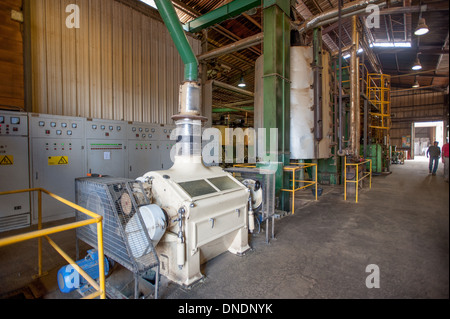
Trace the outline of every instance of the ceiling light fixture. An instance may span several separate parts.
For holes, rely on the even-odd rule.
[[[242,75],[240,81],[238,84],[239,87],[246,87],[246,82],[245,84],[244,78]]]
[[[418,56],[417,56],[415,61],[412,67],[412,70],[418,70],[422,69],[422,65],[421,64]]]
[[[418,25],[414,33],[414,34],[419,36],[422,35],[423,35],[429,32],[429,29],[425,22],[425,19],[420,17]]]
[[[419,82],[416,80],[412,87],[415,88],[419,88],[420,86]]]

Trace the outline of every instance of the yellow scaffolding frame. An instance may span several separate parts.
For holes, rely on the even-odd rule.
[[[368,176],[369,176],[369,182],[370,188],[371,190],[372,169],[372,160],[370,159],[357,163],[347,163],[347,158],[345,155],[344,160],[345,165],[344,178],[344,200],[347,200],[347,183],[356,183],[356,204],[358,201],[358,192],[359,182]],[[349,181],[347,179],[347,166],[353,166],[351,165],[356,166],[356,176],[355,180]],[[369,163],[369,167],[370,167],[369,173],[365,173],[360,179],[359,176],[359,165],[366,164],[364,163]]]
[[[366,94],[368,99],[374,106],[378,108],[378,113],[370,112],[371,115],[381,118],[381,125],[373,125],[369,126],[370,128],[386,130],[390,130],[390,90],[390,75],[385,74],[371,73],[367,73],[367,81]]]
[[[102,299],[106,299],[105,282],[105,273],[103,239],[103,217],[88,210],[42,188],[27,189],[3,192],[0,192],[0,196],[4,195],[38,191],[38,230],[23,234],[21,234],[0,239],[0,247],[36,238],[38,238],[38,274],[32,277],[37,278],[47,275],[42,270],[42,237],[46,238],[49,243],[75,270],[89,282],[96,291],[82,299],[92,299],[98,297]],[[97,232],[99,264],[99,284],[92,278],[52,240],[48,236],[48,235],[97,223]],[[44,229],[42,229],[42,193],[44,193],[68,206],[69,206],[93,218],[86,220],[67,224]]]
[[[281,189],[282,191],[291,192],[292,194],[292,214],[296,213],[295,212],[294,207],[295,209],[295,192],[301,189],[302,189],[315,185],[315,200],[317,200],[317,164],[315,163],[290,163],[290,166],[284,166],[283,169],[284,171],[293,173],[292,174],[292,189]],[[315,180],[313,181],[301,180],[296,180],[295,175],[296,172],[302,169],[308,168],[309,167],[315,167]],[[296,182],[303,183],[307,184],[306,185],[296,188]]]

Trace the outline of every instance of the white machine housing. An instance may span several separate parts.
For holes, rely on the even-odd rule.
[[[201,156],[175,156],[175,164],[168,170],[149,172],[142,177],[151,187],[153,202],[162,208],[168,216],[168,225],[167,230],[156,247],[161,263],[161,274],[180,285],[189,286],[203,277],[200,270],[200,265],[226,251],[240,255],[249,249],[248,240],[248,209],[249,189],[231,175],[219,167],[204,167]]]

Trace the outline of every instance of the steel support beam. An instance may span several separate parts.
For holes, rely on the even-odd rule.
[[[263,82],[264,127],[266,130],[266,151],[270,150],[270,129],[275,127],[278,131],[278,138],[277,155],[279,165],[289,165],[290,161],[290,17],[290,0],[265,0],[263,13],[264,29],[264,68]],[[280,199],[280,208],[283,210],[288,210],[290,197],[288,192],[282,192],[281,188],[289,189],[289,178],[284,178],[282,173],[283,167],[278,166],[278,177],[276,183],[276,194]],[[267,154],[262,160],[267,161]]]
[[[227,4],[209,12],[183,25],[185,31],[193,33],[198,32],[208,27],[219,23],[228,19],[233,18],[244,12],[249,10],[260,5],[262,0],[235,0]]]

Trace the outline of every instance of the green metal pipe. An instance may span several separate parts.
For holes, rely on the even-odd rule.
[[[212,111],[214,113],[218,113],[235,112],[241,112],[254,111],[254,107],[247,107],[243,106],[243,107],[236,108],[230,109],[232,108],[213,108]]]
[[[185,33],[176,13],[175,9],[171,1],[163,0],[155,0],[155,3],[162,18],[166,25],[185,66],[184,75],[184,81],[198,81],[198,61],[188,41]]]

